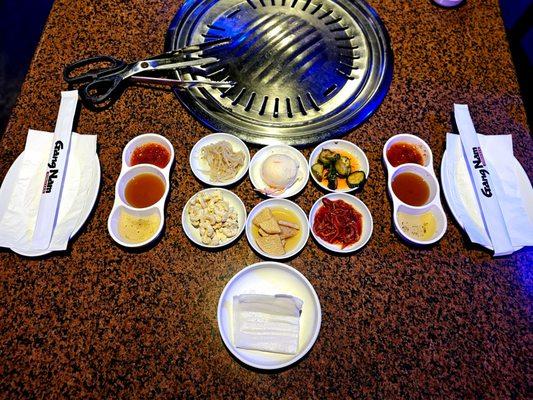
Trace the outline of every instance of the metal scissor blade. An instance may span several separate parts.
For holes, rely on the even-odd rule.
[[[231,42],[231,38],[220,38],[222,39],[218,39],[194,45],[187,46],[177,51],[181,51],[184,53],[192,53],[220,46],[220,45],[227,44]]]
[[[210,81],[178,81],[175,86],[179,88],[183,88],[183,89],[207,87],[216,88],[232,88],[235,84],[235,82]]]
[[[203,81],[199,80],[179,80],[163,78],[159,78],[138,76],[131,77],[131,81],[141,83],[166,85],[181,88],[205,87],[222,88],[230,88],[234,86],[236,82],[220,81],[215,81],[207,80]]]
[[[165,54],[172,56],[173,55],[179,55],[196,53],[202,51],[217,47],[229,43],[233,40],[230,38],[222,38],[202,43],[191,45],[181,48],[180,48]]]
[[[158,70],[175,69],[187,67],[192,66],[204,66],[209,64],[213,64],[219,62],[219,59],[214,57],[208,57],[204,58],[182,59],[174,62],[170,61],[167,63],[149,62],[149,69],[154,70]]]
[[[193,45],[188,46],[172,51],[155,56],[145,61],[167,60],[166,59],[185,57],[184,56],[202,52],[231,42],[231,38],[224,38]]]

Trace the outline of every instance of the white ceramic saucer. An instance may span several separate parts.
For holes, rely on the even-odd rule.
[[[284,368],[298,361],[312,348],[319,334],[321,323],[321,306],[317,295],[311,283],[297,270],[285,264],[274,262],[262,262],[248,266],[237,273],[226,285],[219,299],[217,315],[219,330],[225,345],[234,356],[244,363],[254,368],[270,370]],[[284,294],[295,296],[303,300],[303,305],[300,322],[299,352],[294,355],[289,355],[242,349],[236,348],[233,344],[233,296],[242,294],[265,294],[269,295]]]

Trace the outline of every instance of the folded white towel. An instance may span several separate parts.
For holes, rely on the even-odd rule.
[[[298,350],[299,338],[299,321],[303,303],[301,299],[288,295],[279,295],[244,294],[233,297],[233,333],[235,347],[245,349],[287,354],[296,354]]]

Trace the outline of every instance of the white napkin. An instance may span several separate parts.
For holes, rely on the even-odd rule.
[[[516,168],[518,162],[513,156],[512,135],[494,135],[488,136],[477,134],[487,163],[498,177],[493,181],[508,232],[514,249],[533,245],[533,217],[531,209],[533,202],[533,190],[530,183],[526,185],[520,182]],[[446,154],[448,167],[445,172],[450,183],[451,201],[471,241],[486,247],[493,247],[489,235],[486,231],[478,202],[467,167],[459,135],[448,133],[447,137]]]
[[[2,191],[11,190],[7,206],[0,205],[0,247],[7,247],[28,253],[33,250],[31,244],[38,212],[41,191],[46,171],[46,164],[53,141],[53,133],[29,130],[21,164],[15,186],[11,188],[2,187]],[[68,241],[79,221],[82,211],[89,200],[88,195],[97,173],[95,166],[97,136],[73,134],[69,152],[69,160],[59,207],[56,226],[54,230],[48,251],[58,251],[67,249]]]
[[[233,297],[233,329],[234,343],[236,347],[245,349],[287,354],[296,354],[298,350],[299,336],[299,321],[303,303],[301,299],[288,295],[279,295],[244,294]]]

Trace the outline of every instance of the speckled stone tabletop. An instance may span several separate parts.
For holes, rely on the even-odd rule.
[[[388,28],[394,53],[395,72],[390,92],[377,112],[363,125],[345,136],[366,151],[371,167],[370,179],[360,198],[369,206],[374,218],[374,233],[368,245],[354,256],[342,257],[327,254],[311,238],[301,254],[287,262],[305,275],[314,286],[322,304],[322,328],[316,344],[306,358],[293,367],[275,374],[250,370],[231,357],[218,334],[216,314],[217,301],[228,280],[243,267],[260,261],[243,236],[233,246],[218,252],[204,252],[185,238],[180,222],[182,209],[188,198],[203,187],[192,175],[186,160],[195,141],[210,132],[186,112],[170,92],[137,87],[128,89],[113,107],[97,114],[82,108],[75,131],[97,135],[102,174],[100,193],[93,213],[66,252],[36,259],[24,258],[4,249],[0,253],[0,392],[4,398],[148,398],[217,397],[232,398],[526,398],[531,381],[532,252],[525,250],[495,260],[489,252],[470,243],[446,208],[449,224],[445,237],[436,245],[421,249],[409,247],[394,233],[381,156],[382,146],[392,134],[409,132],[420,136],[431,145],[438,171],[455,101],[469,104],[478,131],[489,134],[512,134],[515,154],[531,178],[533,171],[533,147],[497,0],[469,0],[461,9],[443,10],[426,0],[408,1],[370,1]],[[64,64],[95,54],[108,54],[133,61],[162,51],[167,27],[182,2],[146,0],[122,1],[57,0],[54,5],[9,124],[0,141],[0,175],[2,179],[23,148],[28,128],[53,131],[61,92],[67,88],[61,77]],[[122,147],[134,136],[148,132],[162,133],[174,143],[178,162],[174,168],[165,231],[159,243],[143,252],[131,252],[117,246],[107,233],[107,218],[112,206],[115,181],[119,173]],[[246,178],[234,190],[244,201],[248,211],[261,200]],[[322,193],[311,183],[295,200],[306,212]]]

